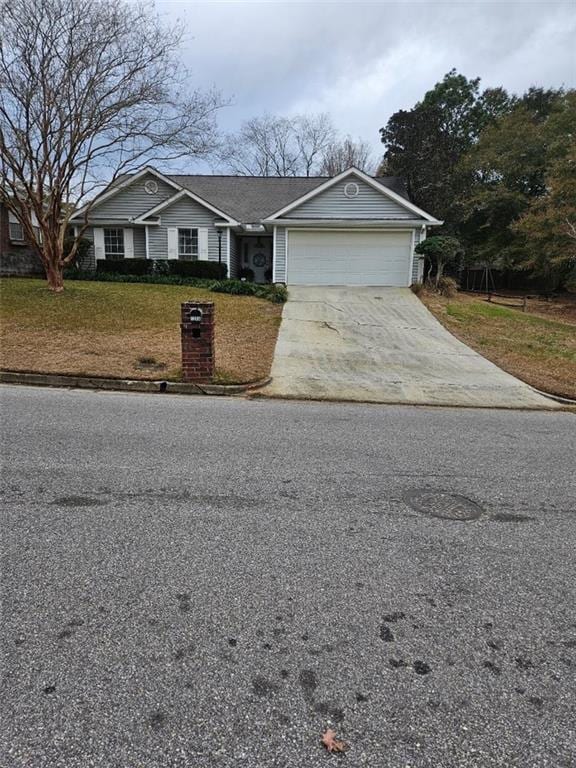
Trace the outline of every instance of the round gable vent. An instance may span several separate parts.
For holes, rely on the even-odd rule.
[[[150,179],[145,182],[144,187],[145,190],[147,194],[151,195],[157,193],[158,189],[158,185],[156,181],[151,179]]]
[[[354,198],[358,196],[360,190],[358,184],[354,182],[350,182],[345,185],[344,190],[344,195],[348,198]]]

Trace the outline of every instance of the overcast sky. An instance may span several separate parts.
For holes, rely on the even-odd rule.
[[[329,112],[341,133],[366,139],[374,146],[375,157],[381,153],[378,130],[397,109],[412,107],[452,67],[469,77],[481,76],[483,86],[501,86],[519,94],[531,85],[575,87],[576,83],[576,6],[574,2],[354,2],[284,2],[277,0],[266,2],[225,1],[155,0],[160,14],[170,20],[181,19],[188,33],[183,52],[186,65],[192,70],[194,82],[201,86],[214,85],[233,103],[222,112],[219,125],[228,132],[237,129],[244,118],[267,113],[288,115],[303,112]]]

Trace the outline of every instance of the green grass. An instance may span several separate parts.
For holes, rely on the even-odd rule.
[[[136,283],[68,282],[62,295],[49,292],[43,280],[6,278],[0,280],[0,321],[2,325],[2,365],[3,369],[145,378],[157,378],[156,372],[142,370],[142,359],[149,359],[166,368],[168,377],[177,378],[180,365],[180,304],[189,300],[214,302],[216,317],[216,362],[219,380],[239,382],[252,380],[268,375],[281,315],[281,306],[251,296],[231,296],[193,287]]]
[[[422,297],[427,306],[452,333],[506,370],[542,390],[576,399],[576,325],[524,312],[520,309],[499,306],[461,294],[452,299],[443,299],[429,294]]]

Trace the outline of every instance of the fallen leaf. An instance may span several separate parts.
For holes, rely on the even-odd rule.
[[[321,742],[327,750],[329,752],[344,752],[348,748],[348,744],[336,738],[336,733],[331,729],[327,729],[323,735],[322,734]]]

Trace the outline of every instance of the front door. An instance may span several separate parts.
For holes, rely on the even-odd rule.
[[[272,281],[272,238],[269,236],[260,236],[256,237],[245,237],[243,248],[243,268],[250,270],[253,274],[253,280],[257,283],[266,283]]]

